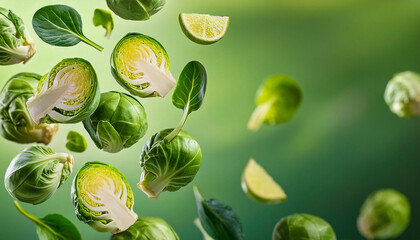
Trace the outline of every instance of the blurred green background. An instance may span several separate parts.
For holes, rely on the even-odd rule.
[[[208,90],[202,109],[190,115],[185,127],[200,143],[203,153],[202,167],[192,183],[176,192],[164,192],[157,201],[150,200],[136,187],[140,174],[138,160],[144,141],[160,129],[176,126],[183,113],[171,105],[170,94],[164,99],[140,99],[148,114],[149,129],[145,137],[132,147],[117,154],[104,153],[96,148],[81,125],[62,125],[51,146],[57,152],[65,152],[65,136],[70,129],[76,129],[88,139],[89,148],[85,154],[74,154],[76,163],[73,174],[48,201],[37,206],[22,204],[29,212],[40,217],[53,212],[63,214],[77,225],[84,239],[109,239],[109,233],[99,233],[76,219],[70,196],[71,181],[79,167],[86,161],[100,160],[119,168],[129,180],[135,195],[135,211],[141,216],[160,216],[171,224],[182,239],[202,239],[201,235],[192,222],[197,215],[192,189],[193,184],[199,185],[203,196],[216,198],[232,206],[242,221],[246,239],[270,239],[273,227],[280,218],[295,212],[311,213],[326,219],[334,228],[339,239],[362,239],[355,225],[361,203],[369,193],[380,188],[392,187],[407,195],[412,205],[412,222],[400,239],[417,239],[420,226],[420,194],[418,190],[420,162],[420,118],[400,119],[390,112],[383,99],[383,93],[387,82],[394,73],[407,70],[420,71],[420,0],[341,1],[331,0],[258,0],[168,1],[163,10],[146,22],[125,21],[115,16],[115,28],[110,40],[104,38],[105,29],[93,27],[92,18],[95,7],[107,9],[105,1],[11,0],[1,2],[1,7],[10,8],[23,19],[37,45],[38,52],[26,65],[0,66],[1,84],[18,72],[26,71],[44,74],[63,58],[79,56],[90,61],[96,69],[100,81],[101,91],[124,90],[111,78],[109,58],[115,43],[128,32],[140,32],[159,39],[170,55],[172,73],[177,77],[185,64],[191,60],[198,60],[204,64],[208,72]],[[256,89],[265,78],[278,73],[289,75],[301,84],[304,94],[303,104],[291,122],[280,126],[265,126],[255,133],[247,131],[246,124],[253,110]],[[55,3],[67,4],[79,11],[84,22],[84,33],[106,49],[102,52],[82,43],[74,47],[64,48],[49,46],[38,38],[31,26],[32,15],[39,7]],[[284,188],[289,198],[288,202],[278,205],[262,205],[251,200],[241,191],[240,178],[243,168],[250,157],[254,157]],[[179,12],[194,12],[230,16],[231,20],[228,32],[223,40],[211,46],[200,46],[188,40],[181,31],[177,19]],[[5,188],[0,187],[0,239],[36,239],[35,225],[19,214]],[[3,177],[10,160],[26,146],[0,139],[0,175]]]

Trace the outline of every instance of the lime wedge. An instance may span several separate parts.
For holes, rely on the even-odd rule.
[[[225,34],[227,30],[229,22],[229,17],[212,16],[207,14],[198,14],[180,13],[179,17],[179,21],[182,29],[186,36],[191,40],[196,43],[201,44],[211,44],[216,42],[220,40]]]
[[[255,160],[251,158],[247,164],[242,175],[242,179],[241,184],[243,189],[246,194],[255,200],[259,202],[268,204],[279,203],[287,200],[287,197],[283,190],[273,179]]]

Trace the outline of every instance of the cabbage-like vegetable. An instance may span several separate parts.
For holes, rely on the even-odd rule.
[[[420,74],[409,71],[396,74],[388,83],[385,92],[385,101],[389,107],[392,112],[396,114],[400,117],[404,117],[408,118],[416,115],[420,115]]]
[[[80,153],[85,151],[87,147],[87,143],[84,137],[80,133],[70,130],[67,136],[67,139],[66,148],[71,151]]]
[[[112,235],[111,240],[152,240],[150,239],[159,240],[179,240],[178,236],[171,226],[164,220],[158,217],[139,217],[137,221],[129,228],[123,232],[116,234]]]
[[[118,42],[114,49],[111,59],[111,66],[113,75],[116,80],[121,86],[134,95],[142,97],[163,97],[177,84],[169,69],[169,58],[167,53],[163,46],[156,40],[148,36],[137,33],[129,33]]]
[[[318,240],[336,240],[336,236],[332,227],[323,219],[313,215],[305,214],[294,214],[283,218],[277,223],[274,229],[273,234],[273,240],[299,240],[303,239]]]
[[[359,232],[365,237],[369,239],[384,239],[397,237],[404,232],[408,225],[410,220],[410,205],[408,199],[401,193],[392,189],[383,189],[370,194],[363,204],[357,221]]]
[[[189,134],[182,130],[169,142],[164,139],[173,129],[166,129],[155,134],[147,141],[140,156],[140,165],[142,171],[140,181],[137,186],[152,199],[157,199],[162,191],[176,191],[189,183],[193,180],[199,169],[201,164],[202,155],[200,147],[197,141]]]
[[[74,160],[71,155],[64,153],[55,153],[48,147],[35,145],[25,149],[12,160],[6,171],[5,178],[5,185],[6,189],[12,197],[23,202],[34,204],[38,204],[43,202],[50,198],[55,192],[64,182],[68,178],[71,173],[73,168]]]
[[[300,87],[296,81],[285,75],[275,75],[275,76],[268,78],[260,87],[257,93],[256,102],[257,106],[252,115],[248,123],[248,129],[254,131],[258,130],[261,124],[264,123],[270,125],[274,125],[284,123],[289,121],[292,119],[300,105],[302,100],[302,92]]]
[[[134,200],[131,188],[123,174],[117,169],[107,164],[100,162],[86,162],[78,172],[73,182],[71,195],[78,219],[88,224],[97,231],[116,233],[124,231],[134,224],[137,219],[137,215],[133,210]]]
[[[22,19],[15,14],[10,10],[0,7],[0,65],[7,65],[16,64],[21,62],[25,63],[35,54],[36,50],[35,44],[33,40],[26,29]]]
[[[118,92],[108,92],[106,93],[102,93],[100,103],[97,109],[90,117],[83,121],[85,128],[89,133],[92,139],[95,143],[97,147],[111,153],[115,153],[120,151],[125,148],[128,148],[134,144],[145,135],[148,127],[145,110],[138,100],[126,94]]]
[[[26,107],[26,103],[27,99],[33,96],[34,90],[38,84],[41,77],[40,75],[33,73],[20,73],[15,75],[8,80],[0,93],[0,134],[7,139],[19,143],[30,143],[35,142],[49,144],[58,129],[58,124],[42,124],[38,125],[33,122]]]
[[[35,96],[28,99],[27,104],[28,110],[32,118],[35,123],[74,123],[81,122],[92,114],[96,109],[99,103],[100,98],[99,85],[95,71],[89,62],[80,58],[70,58],[63,60],[59,63],[47,74],[42,77],[39,83]]]
[[[162,9],[167,0],[107,0],[108,7],[117,15],[122,18],[128,20],[147,20],[153,15]]]

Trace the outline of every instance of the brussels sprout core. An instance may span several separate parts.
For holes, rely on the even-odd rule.
[[[90,116],[99,104],[99,89],[96,74],[89,62],[82,59],[75,58],[73,59],[65,59],[58,64],[46,75],[41,79],[35,96],[28,99],[27,104],[28,110],[34,122],[38,124],[45,122],[74,123],[79,122]]]
[[[77,216],[80,220],[87,223],[93,228],[101,232],[106,232],[117,233],[128,229],[137,219],[137,214],[133,212],[133,194],[127,181],[123,175],[115,168],[103,163],[97,162],[87,162],[79,171],[73,182],[72,193],[72,197]]]
[[[120,40],[116,46],[112,55],[111,64],[113,74],[118,83],[131,93],[141,97],[153,97],[158,96],[163,97],[176,85],[176,81],[169,70],[169,59],[165,49],[154,39],[145,35],[134,33],[130,33]]]

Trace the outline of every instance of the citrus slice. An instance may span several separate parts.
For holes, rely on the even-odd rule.
[[[206,14],[180,13],[179,17],[179,21],[182,29],[186,36],[191,40],[196,43],[201,44],[211,44],[216,42],[220,40],[225,34],[227,30],[229,22],[229,17],[213,16]]]
[[[287,200],[287,197],[283,190],[273,179],[255,160],[251,158],[247,164],[242,175],[242,179],[241,184],[243,189],[246,194],[258,202],[270,204],[275,203],[279,203]]]

